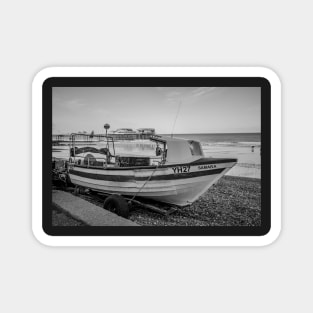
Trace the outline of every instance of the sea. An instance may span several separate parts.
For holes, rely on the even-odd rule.
[[[213,134],[173,134],[173,137],[189,139],[200,141],[201,143],[204,154],[208,157],[225,158],[238,158],[238,163],[226,174],[232,176],[247,177],[261,179],[261,133],[215,133]],[[136,140],[132,141],[115,141],[115,152],[123,154],[144,155],[154,155],[155,151],[155,143],[148,140]],[[69,158],[69,148],[68,144],[64,144],[61,146],[53,146],[53,157],[67,159]],[[98,148],[106,146],[106,142],[90,141],[87,145],[92,145]],[[86,143],[77,143],[77,146],[86,146]],[[163,134],[166,136],[172,136],[168,134]]]

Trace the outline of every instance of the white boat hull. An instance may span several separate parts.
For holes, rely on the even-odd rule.
[[[124,168],[117,168],[113,169],[107,168],[100,169],[94,168],[89,168],[73,165],[70,166],[69,174],[71,182],[76,185],[107,193],[114,193],[131,196],[135,196],[151,199],[162,202],[182,206],[189,205],[195,201],[234,166],[236,162],[233,159],[222,163],[210,164],[188,164],[168,166],[164,166],[157,168],[142,168],[138,169]]]

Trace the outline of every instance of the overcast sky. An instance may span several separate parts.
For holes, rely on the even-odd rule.
[[[66,133],[82,131],[104,133],[103,124],[109,123],[112,131],[118,128],[155,128],[157,133],[164,134],[171,133],[177,115],[174,133],[209,133],[260,132],[261,118],[261,100],[259,87],[82,87],[53,87],[53,133]]]

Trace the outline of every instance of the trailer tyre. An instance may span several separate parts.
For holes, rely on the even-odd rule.
[[[127,202],[122,196],[116,195],[111,195],[104,201],[103,208],[110,211],[115,213],[120,216],[127,218],[129,215],[129,208]]]

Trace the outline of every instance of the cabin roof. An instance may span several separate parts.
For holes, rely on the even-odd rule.
[[[166,144],[167,153],[166,160],[167,163],[171,163],[184,162],[188,163],[204,157],[203,151],[199,142],[195,140],[189,140],[181,138],[177,138],[165,136],[151,136],[150,140],[161,143]],[[193,151],[193,145],[197,145],[197,152]]]

